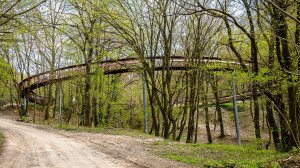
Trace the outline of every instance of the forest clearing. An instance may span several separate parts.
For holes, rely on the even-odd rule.
[[[0,8],[0,167],[176,167],[300,167],[300,16],[300,0],[21,0],[1,0]]]

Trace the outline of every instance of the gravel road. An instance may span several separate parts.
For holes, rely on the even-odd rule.
[[[160,158],[151,154],[150,149],[144,146],[150,141],[146,139],[139,139],[126,136],[110,135],[90,133],[75,133],[41,127],[31,124],[23,123],[7,119],[0,118],[0,130],[3,132],[6,139],[2,153],[0,156],[0,168],[21,168],[42,167],[81,168],[97,168],[130,167],[187,167],[187,165]]]

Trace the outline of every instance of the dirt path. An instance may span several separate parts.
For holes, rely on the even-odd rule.
[[[6,142],[4,145],[4,149],[0,158],[0,168],[4,168],[11,167],[15,168],[36,167],[81,167],[79,168],[100,167],[110,168],[115,167],[188,167],[185,165],[164,159],[159,158],[151,154],[149,149],[145,147],[152,140],[134,138],[126,136],[119,136],[88,133],[75,133],[53,130],[15,121],[0,118],[0,129],[4,134],[6,138]]]

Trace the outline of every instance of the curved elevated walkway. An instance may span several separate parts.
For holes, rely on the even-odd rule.
[[[35,101],[40,104],[44,102],[44,97],[38,95],[33,92],[34,89],[54,83],[60,82],[62,81],[84,76],[86,72],[86,67],[85,69],[86,64],[80,64],[78,65],[74,65],[56,69],[54,71],[54,75],[52,76],[50,75],[50,71],[43,72],[29,77],[23,80],[19,83],[19,87],[21,92],[21,96],[28,96],[30,102],[34,102]],[[100,66],[103,70],[104,74],[116,74],[132,72],[142,69],[142,64],[138,58],[123,58],[125,59],[110,60],[93,63],[91,73],[94,74],[97,66]],[[232,69],[232,66],[241,64],[238,62],[232,61],[222,60],[218,58],[204,58],[197,62],[204,63],[211,63],[222,64],[223,69]],[[188,69],[187,66],[188,61],[184,57],[178,56],[172,56],[171,59],[171,64],[170,68],[173,70],[184,70]],[[155,63],[156,65],[155,70],[161,70],[163,69],[162,65],[163,57],[155,57]],[[145,61],[150,60],[148,57]]]

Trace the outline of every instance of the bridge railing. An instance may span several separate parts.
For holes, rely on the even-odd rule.
[[[32,85],[41,85],[45,83],[50,83],[61,79],[65,79],[84,75],[86,72],[86,64],[79,64],[81,65],[74,66],[70,66],[54,70],[54,74],[52,76],[50,72],[50,71],[45,72],[31,76],[25,79],[21,82],[20,83],[20,89],[23,90],[30,87]],[[108,72],[116,70],[128,69],[131,68],[133,69],[140,66],[138,61],[136,60],[126,60],[122,61],[114,61],[100,62],[100,66],[103,70],[104,72]],[[99,67],[99,63],[97,64],[94,63],[91,68],[92,73],[96,71],[97,67]]]
[[[28,90],[32,90],[40,86],[46,85],[55,82],[59,80],[72,78],[77,76],[81,76],[85,75],[86,71],[86,64],[80,64],[78,65],[74,65],[61,68],[55,69],[53,75],[51,75],[50,71],[45,72],[34,75],[27,78],[20,82],[19,88],[20,86],[21,91]],[[126,72],[133,71],[139,68],[142,68],[142,63],[136,58],[126,58],[118,60],[110,60],[99,62],[94,63],[91,67],[91,72],[94,73],[99,66],[101,67],[105,74],[114,73],[122,73]],[[175,56],[171,58],[170,66],[173,68],[183,69],[187,67],[187,63],[188,61],[184,58],[179,56]],[[239,65],[239,63],[234,61],[228,61],[222,60],[218,58],[206,58],[198,61],[204,63],[218,63],[230,65]],[[155,65],[158,69],[163,67],[163,61],[162,57],[158,57],[154,59],[155,61]],[[150,58],[147,59],[150,60]]]

